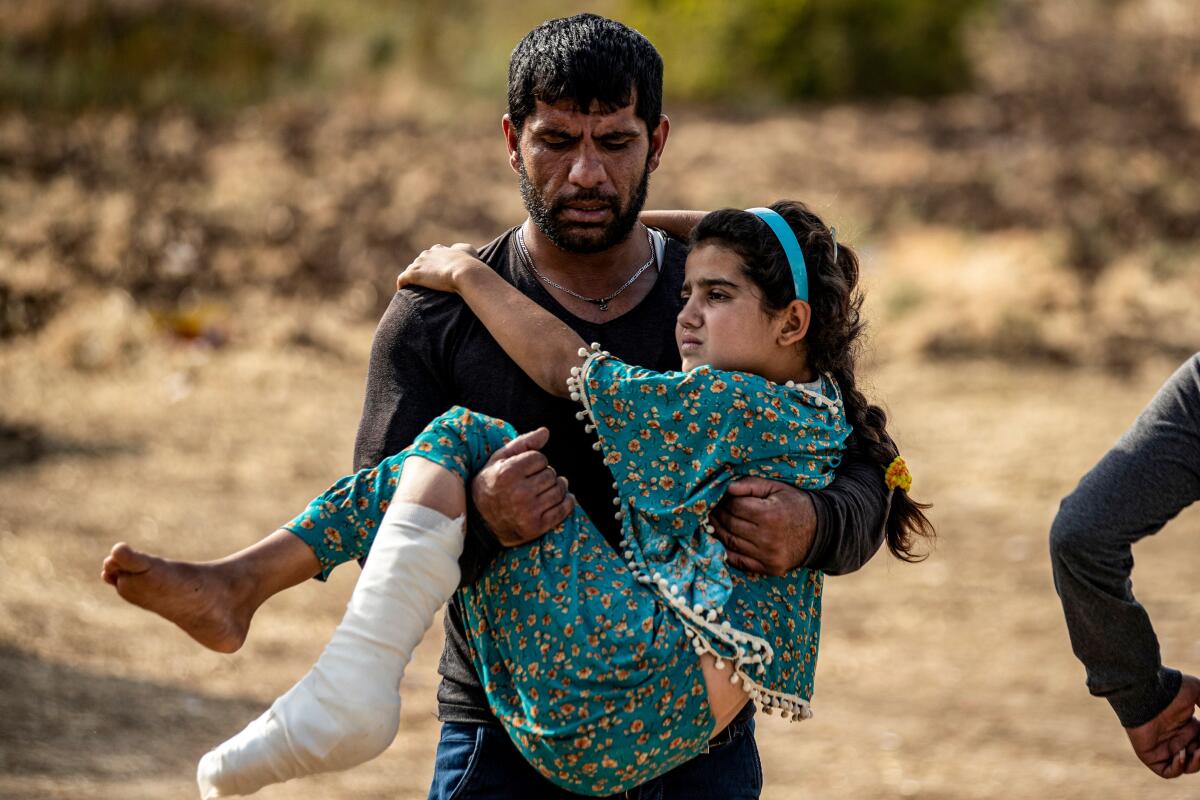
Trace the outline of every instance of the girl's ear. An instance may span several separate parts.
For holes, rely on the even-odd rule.
[[[782,346],[791,346],[803,340],[807,333],[811,318],[811,308],[808,303],[800,300],[794,300],[781,312],[783,316],[783,323],[779,331],[777,342]]]

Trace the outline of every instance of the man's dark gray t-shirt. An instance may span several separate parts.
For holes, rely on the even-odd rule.
[[[376,330],[355,454],[356,470],[368,467],[408,445],[427,423],[454,404],[508,421],[521,433],[546,425],[551,435],[543,451],[558,474],[566,477],[577,500],[612,545],[620,538],[612,512],[612,479],[583,424],[576,420],[577,403],[545,393],[515,365],[458,296],[419,288],[398,291]],[[597,342],[626,362],[664,371],[681,368],[673,334],[687,249],[679,242],[668,238],[656,284],[636,307],[610,321],[596,324],[576,318],[560,305],[522,263],[516,249],[514,227],[479,251],[484,261],[525,294],[568,324],[587,342]],[[856,570],[874,554],[881,543],[884,487],[877,467],[858,458],[851,447],[831,488],[813,495],[818,521],[816,538],[807,565],[835,574]],[[444,721],[478,723],[495,722],[471,662],[457,597],[449,603],[445,616],[445,644],[439,669],[443,679],[438,691],[439,717]],[[474,580],[500,547],[481,525],[471,525],[461,562],[464,582]]]
[[[1134,597],[1130,577],[1133,566],[1131,544],[1158,531],[1184,508],[1200,499],[1200,354],[1195,354],[1179,368],[1109,452],[1081,480],[1077,488],[1062,503],[1051,532],[1051,554],[1055,584],[1060,595],[1074,652],[1086,667],[1088,687],[1093,694],[1107,698],[1125,727],[1136,727],[1153,719],[1172,701],[1182,685],[1179,671],[1162,666],[1158,641],[1145,610]]]

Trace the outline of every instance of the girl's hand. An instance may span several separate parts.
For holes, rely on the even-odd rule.
[[[421,286],[438,291],[458,293],[461,277],[469,270],[482,266],[487,267],[478,259],[476,250],[469,244],[458,243],[449,247],[436,245],[418,255],[413,261],[398,277],[396,283],[397,291],[406,286]]]

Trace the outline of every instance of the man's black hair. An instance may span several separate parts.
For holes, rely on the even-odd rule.
[[[594,100],[605,114],[627,105],[636,91],[635,114],[645,122],[650,134],[657,127],[661,113],[663,62],[655,47],[640,33],[618,22],[592,14],[579,14],[571,17],[549,20],[530,31],[514,48],[509,64],[508,115],[518,136],[527,117],[534,111],[537,99],[550,105],[566,98],[572,100],[586,113]]]

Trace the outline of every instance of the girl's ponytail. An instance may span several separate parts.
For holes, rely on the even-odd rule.
[[[852,442],[868,459],[880,467],[881,480],[899,454],[897,446],[886,431],[887,414],[878,406],[869,403],[855,385],[853,370],[838,369],[830,372],[841,388],[846,414],[854,429],[855,437]],[[884,523],[885,541],[890,552],[899,559],[910,562],[922,561],[929,553],[920,553],[914,547],[917,539],[933,540],[935,536],[934,528],[923,512],[931,505],[914,501],[905,489],[897,487],[892,490],[887,516]]]

